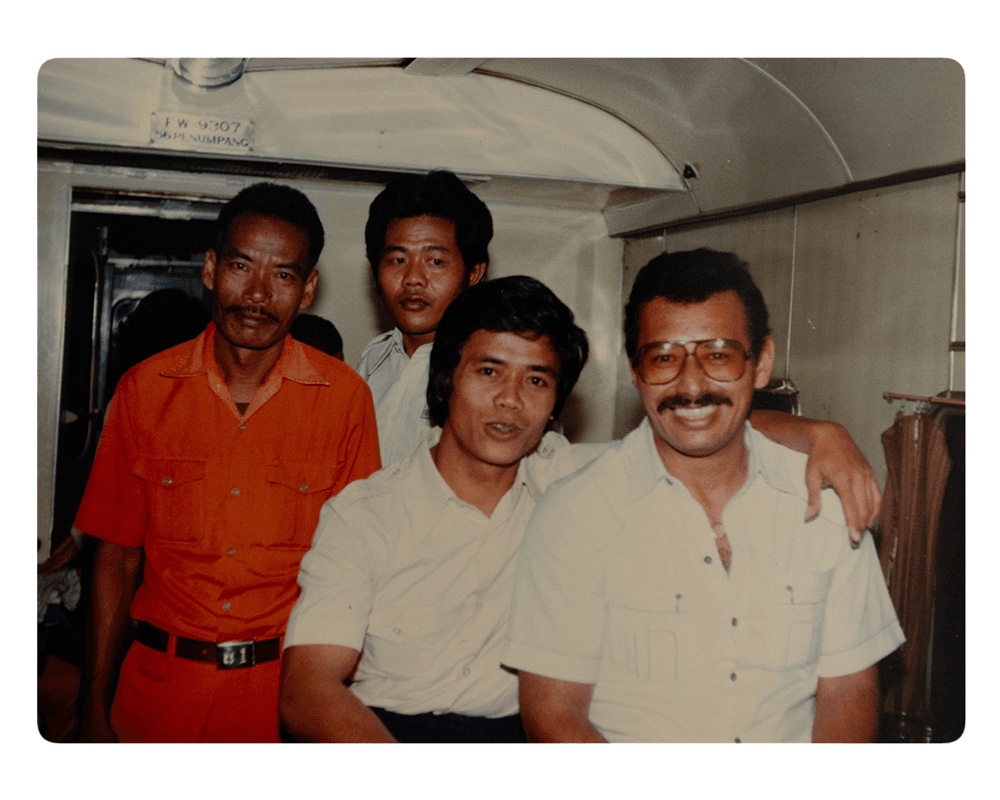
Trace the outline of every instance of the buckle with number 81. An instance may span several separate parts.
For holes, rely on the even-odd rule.
[[[254,641],[230,641],[216,644],[217,669],[236,669],[254,666]]]

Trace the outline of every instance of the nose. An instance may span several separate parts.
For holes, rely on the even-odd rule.
[[[414,260],[408,264],[404,273],[403,280],[404,285],[409,286],[426,286],[427,281],[425,267],[421,262]]]
[[[521,394],[522,385],[519,380],[509,377],[502,380],[495,397],[495,402],[502,408],[516,410],[523,408],[523,400]]]
[[[247,285],[246,297],[253,302],[262,302],[268,300],[272,297],[272,293],[270,283],[267,277],[256,272],[251,272],[250,278]]]
[[[693,397],[702,394],[707,384],[708,378],[702,366],[693,352],[686,352],[680,372],[675,380],[676,385],[681,393]]]

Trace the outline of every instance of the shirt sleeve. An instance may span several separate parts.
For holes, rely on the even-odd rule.
[[[870,666],[897,648],[905,640],[888,592],[871,536],[866,533],[858,549],[851,550],[846,543],[846,530],[843,537],[846,554],[835,570],[828,597],[823,632],[822,650],[817,670],[820,677],[835,677],[852,674]]]
[[[104,425],[83,498],[73,526],[85,533],[123,546],[138,547],[143,545],[148,516],[147,500],[141,479],[134,474],[132,459],[134,451],[133,423],[130,413],[137,395],[134,378],[128,372],[120,383],[108,407]]]
[[[511,614],[501,659],[508,666],[558,679],[584,683],[595,683],[598,677],[604,629],[605,606],[602,590],[604,548],[592,533],[605,528],[590,511],[557,487],[544,496],[531,517],[519,552]]]
[[[334,498],[324,503],[311,547],[300,563],[298,578],[301,592],[290,615],[285,636],[284,647],[312,644],[336,644],[362,651],[375,593],[375,583],[386,552],[381,542],[369,534],[371,528],[361,519],[358,524],[351,524],[347,517],[356,518],[355,509],[340,500],[347,498]]]
[[[350,417],[347,424],[347,432],[343,449],[344,457],[344,467],[333,490],[334,495],[353,481],[365,479],[381,468],[381,462],[377,426],[371,392],[366,383],[358,381],[356,385],[355,402],[350,404]]]

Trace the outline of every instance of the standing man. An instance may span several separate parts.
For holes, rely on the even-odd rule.
[[[323,507],[313,544],[300,569],[301,595],[289,619],[282,682],[282,719],[296,738],[312,741],[399,741],[485,742],[525,741],[517,711],[517,677],[500,666],[499,651],[509,612],[517,548],[534,505],[549,483],[577,469],[604,446],[572,445],[559,433],[544,432],[569,395],[587,358],[587,339],[568,308],[540,282],[528,277],[509,277],[474,286],[458,297],[443,315],[430,364],[429,405],[435,428],[411,457],[351,486]]]
[[[365,234],[367,255],[380,296],[396,327],[372,340],[365,348],[357,370],[372,389],[378,423],[382,463],[387,465],[410,456],[431,428],[426,396],[429,366],[435,334],[445,309],[462,290],[483,280],[489,261],[488,246],[494,232],[490,210],[453,173],[442,170],[427,174],[396,177],[371,203]],[[752,423],[766,436],[810,455],[807,470],[811,514],[818,512],[820,486],[833,486],[843,500],[852,539],[859,542],[861,534],[876,519],[881,495],[873,471],[842,426],[826,421],[816,421],[774,412],[754,412]]]
[[[365,231],[366,249],[375,283],[385,307],[396,328],[378,336],[365,347],[357,370],[369,384],[375,403],[382,460],[387,465],[410,456],[431,428],[426,400],[429,361],[434,337],[444,311],[460,291],[481,281],[488,265],[488,245],[494,232],[489,208],[450,171],[435,171],[425,175],[406,175],[395,178],[372,202]]]
[[[125,374],[113,398],[76,527],[100,540],[95,554],[82,716],[83,739],[134,741],[277,741],[281,638],[297,592],[295,581],[300,558],[309,546],[322,503],[352,481],[366,477],[380,467],[372,399],[366,385],[342,362],[299,344],[288,334],[295,315],[312,304],[319,276],[315,268],[325,238],[313,204],[297,190],[273,184],[256,184],[240,192],[222,208],[201,277],[213,297],[213,320],[199,337],[152,357]],[[136,621],[135,640],[123,662],[112,708],[113,678],[130,615]]]
[[[869,535],[854,550],[848,543],[840,502],[828,491],[819,517],[804,523],[807,501],[802,457],[754,432],[746,423],[753,391],[769,382],[774,356],[764,300],[742,262],[731,254],[704,250],[658,256],[638,274],[625,313],[626,349],[647,416],[639,428],[582,471],[551,489],[535,511],[522,547],[503,663],[520,670],[521,709],[529,739],[545,741],[872,741],[876,725],[878,690],[877,662],[904,641]]]

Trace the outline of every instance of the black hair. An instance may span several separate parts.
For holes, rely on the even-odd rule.
[[[220,257],[225,246],[231,224],[235,218],[242,214],[256,214],[280,219],[297,226],[305,232],[308,238],[307,271],[311,272],[317,262],[324,245],[324,229],[317,212],[310,200],[301,192],[289,186],[265,182],[246,187],[226,203],[221,210],[213,230],[211,247]]]
[[[331,356],[336,356],[343,353],[343,343],[341,335],[333,323],[322,317],[310,314],[299,314],[293,322],[289,331],[296,340],[313,347]]]
[[[702,248],[696,250],[662,254],[652,259],[636,276],[625,310],[624,331],[626,352],[631,362],[635,358],[638,345],[640,313],[645,304],[658,296],[677,303],[694,303],[703,302],[713,295],[731,290],[736,292],[744,308],[751,353],[757,359],[770,332],[767,307],[761,292],[754,282],[746,263],[732,253]]]
[[[492,217],[485,203],[469,190],[455,174],[446,170],[437,170],[425,175],[402,175],[393,179],[371,204],[365,230],[366,252],[376,285],[388,227],[394,220],[425,216],[442,218],[454,222],[456,241],[468,275],[480,262],[488,266],[488,247],[493,235]]]
[[[588,358],[589,348],[585,332],[574,324],[573,313],[551,290],[538,280],[524,276],[511,276],[480,283],[465,290],[448,306],[437,329],[430,359],[427,399],[432,424],[442,426],[447,419],[454,372],[460,363],[462,348],[476,331],[507,332],[549,337],[559,361],[556,395],[552,416],[557,416],[562,409]]]

